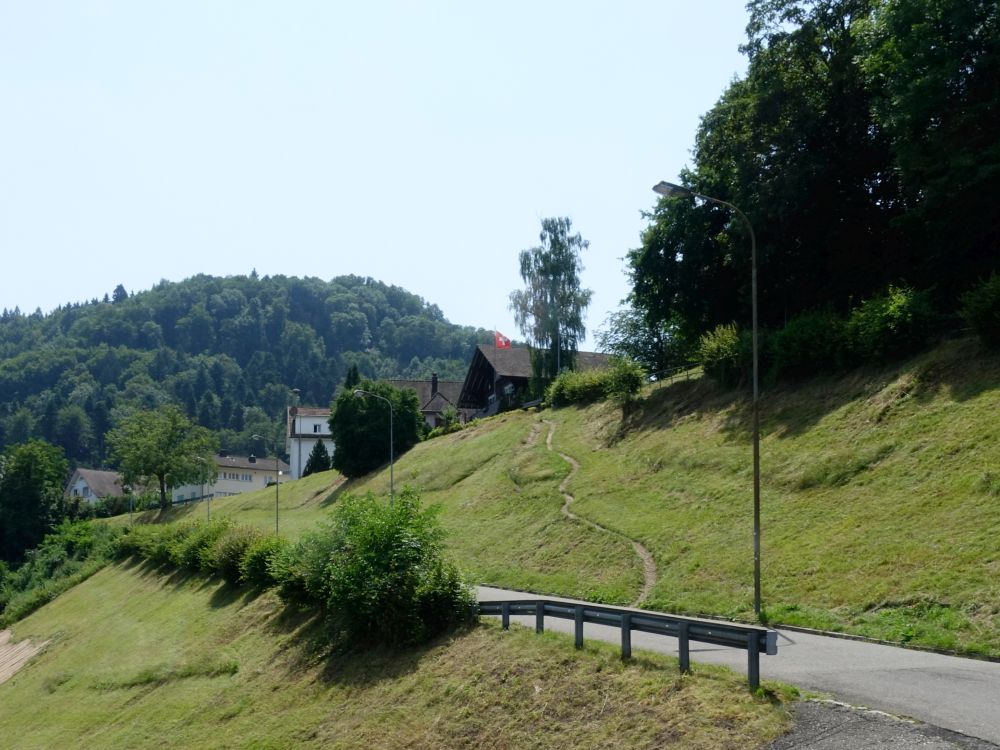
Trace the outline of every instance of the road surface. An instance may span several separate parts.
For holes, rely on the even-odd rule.
[[[908,717],[1000,745],[1000,664],[800,632],[779,630],[777,656],[761,656],[761,678],[782,680],[805,690],[825,693],[840,701]],[[726,665],[742,673],[746,672],[746,651],[692,642],[690,646],[693,669],[700,662]],[[636,632],[632,633],[632,648],[677,654],[677,639]],[[487,587],[477,587],[480,601],[545,598],[558,599]],[[620,643],[620,632],[616,627],[585,624],[585,638]],[[546,617],[545,628],[572,633],[573,621]],[[534,628],[534,616],[511,618]]]

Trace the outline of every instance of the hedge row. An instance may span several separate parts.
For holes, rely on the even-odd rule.
[[[207,522],[137,526],[121,537],[116,548],[120,557],[136,555],[160,564],[220,576],[235,584],[246,583],[262,588],[274,588],[286,603],[321,607],[337,632],[348,641],[408,645],[425,641],[448,628],[472,620],[475,611],[473,594],[443,553],[443,532],[433,511],[421,509],[418,493],[405,488],[390,505],[377,501],[373,495],[342,497],[328,522],[293,544],[281,538],[223,520]]]

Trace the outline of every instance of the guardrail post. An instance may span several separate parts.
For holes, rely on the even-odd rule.
[[[583,620],[584,611],[582,606],[576,606],[575,611],[575,646],[579,649],[583,648],[583,632],[584,618]]]
[[[501,607],[502,629],[506,630],[509,629],[510,619],[510,605],[508,602],[504,602]]]
[[[631,614],[627,612],[621,614],[621,653],[622,659],[631,659]]]
[[[689,628],[688,623],[680,623],[678,626],[678,644],[679,668],[682,673],[690,672]]]
[[[536,633],[542,633],[544,630],[544,601],[538,601],[536,604],[536,623],[535,625]]]
[[[757,633],[750,633],[748,637],[748,682],[751,689],[757,689],[760,683],[759,666],[759,637]]]

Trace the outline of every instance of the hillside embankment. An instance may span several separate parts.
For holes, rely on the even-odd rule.
[[[0,686],[0,736],[5,750],[93,747],[111,750],[159,747],[210,748],[510,748],[571,746],[584,748],[665,746],[714,750],[761,747],[788,729],[787,690],[758,697],[747,691],[743,675],[708,666],[682,677],[673,658],[648,653],[623,664],[615,647],[593,644],[578,652],[569,637],[484,624],[407,651],[330,651],[323,627],[310,612],[284,608],[273,593],[258,594],[199,576],[172,574],[141,564],[111,565],[14,626],[15,637],[50,643],[27,667]]]
[[[1000,657],[1000,397],[1000,355],[984,353],[972,339],[951,341],[902,364],[861,370],[804,383],[768,385],[762,392],[762,579],[764,612],[772,622],[848,632],[901,643]],[[504,414],[417,446],[396,462],[395,483],[419,488],[426,502],[439,505],[450,549],[468,575],[477,583],[619,604],[634,603],[648,586],[644,608],[752,619],[752,516],[750,412],[746,389],[725,390],[701,379],[651,386],[626,424],[610,405]],[[341,484],[330,474],[281,487],[281,531],[293,537],[320,521],[341,492],[388,491],[388,468],[364,479]],[[274,494],[266,490],[213,502],[213,512],[273,529]],[[196,506],[172,512],[168,518],[196,517],[206,509]],[[634,545],[647,549],[656,568],[651,587],[649,569]],[[562,513],[570,494],[574,518]]]

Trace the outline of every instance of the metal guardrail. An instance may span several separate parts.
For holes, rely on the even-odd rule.
[[[754,690],[760,685],[759,655],[777,655],[777,632],[758,626],[714,621],[614,607],[540,599],[479,602],[479,613],[483,615],[500,615],[503,629],[508,629],[511,615],[535,615],[535,632],[543,632],[545,616],[575,621],[575,644],[578,649],[583,647],[583,623],[591,623],[621,628],[621,658],[631,658],[631,632],[636,631],[678,638],[678,651],[681,671],[690,671],[690,641],[694,641],[742,649],[748,652],[748,683]]]
[[[648,382],[652,385],[656,386],[669,385],[682,379],[686,381],[703,374],[703,368],[697,364],[685,364],[657,372],[649,373],[648,378]]]

